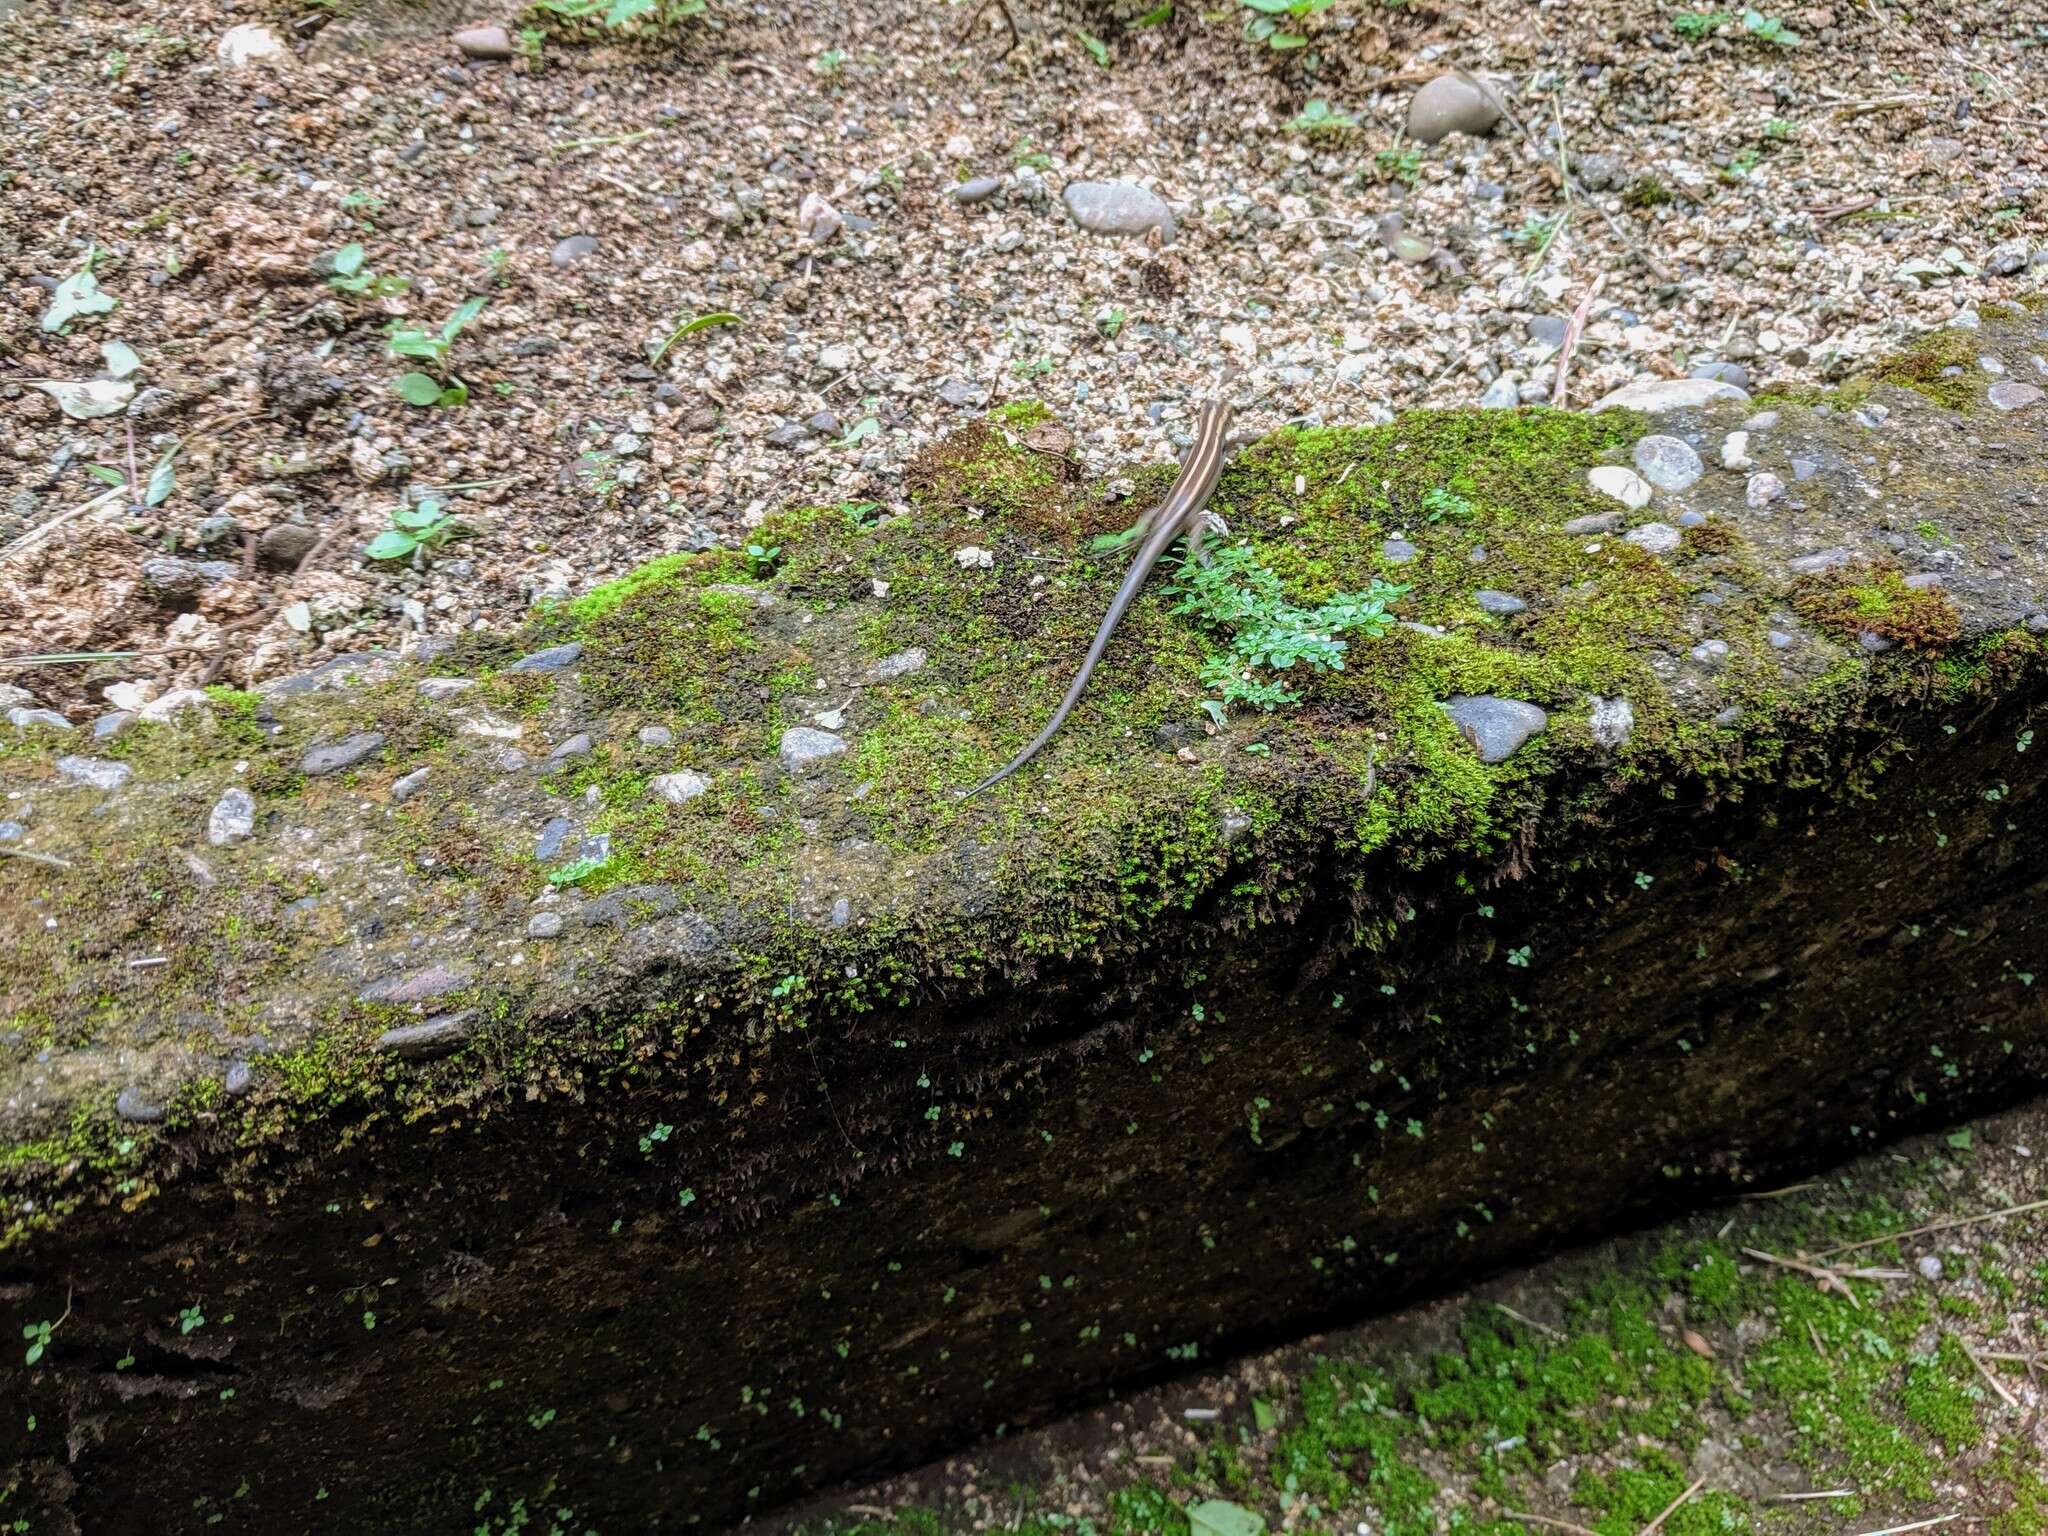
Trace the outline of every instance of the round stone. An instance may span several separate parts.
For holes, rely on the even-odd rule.
[[[1075,222],[1093,234],[1139,236],[1158,228],[1164,243],[1171,243],[1176,229],[1172,213],[1165,201],[1145,188],[1127,181],[1082,181],[1068,183],[1061,196]]]
[[[2044,391],[2041,387],[2011,379],[2002,379],[1990,386],[1987,392],[1987,399],[1992,406],[2003,411],[2012,411],[2036,404],[2044,398]]]
[[[1454,131],[1480,136],[1489,132],[1502,116],[1502,107],[1490,88],[1458,73],[1446,73],[1427,82],[1411,97],[1407,122],[1407,137],[1422,143],[1436,143]]]
[[[1418,547],[1406,539],[1392,538],[1384,541],[1381,550],[1382,556],[1388,563],[1397,565],[1409,563],[1417,557]]]
[[[1700,479],[1704,471],[1699,454],[1683,440],[1669,435],[1655,434],[1640,439],[1634,446],[1632,457],[1637,470],[1653,487],[1668,492],[1682,491]]]
[[[1651,522],[1631,530],[1623,536],[1625,541],[1635,545],[1654,555],[1668,554],[1676,551],[1682,544],[1682,535],[1677,528],[1662,522]]]

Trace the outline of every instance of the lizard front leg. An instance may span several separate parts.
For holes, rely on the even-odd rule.
[[[1221,516],[1205,508],[1200,508],[1192,515],[1185,526],[1184,537],[1187,555],[1206,567],[1212,563],[1212,558],[1204,546],[1205,535],[1212,534],[1222,537],[1228,536],[1229,528]]]

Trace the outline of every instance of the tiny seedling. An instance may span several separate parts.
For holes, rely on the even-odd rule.
[[[1354,116],[1333,111],[1325,99],[1316,98],[1308,101],[1300,113],[1283,125],[1284,131],[1309,133],[1336,132],[1352,129],[1358,125]]]
[[[396,320],[388,333],[388,346],[392,355],[426,360],[441,368],[454,341],[482,310],[489,300],[480,296],[465,301],[444,324],[437,336]],[[468,402],[468,386],[452,373],[443,381],[423,372],[411,371],[394,381],[393,389],[406,403],[420,407],[456,407]]]
[[[1673,18],[1672,29],[1680,37],[1690,41],[1703,40],[1721,27],[1735,19],[1731,12],[1681,12]]]
[[[702,14],[707,10],[707,0],[537,0],[534,9],[568,20],[590,22],[611,31],[632,31],[651,16],[659,26]]]
[[[563,887],[576,885],[602,870],[606,861],[599,858],[586,856],[578,858],[551,871],[547,877],[550,886]]]
[[[1741,19],[1745,31],[1760,41],[1783,47],[1797,47],[1802,45],[1804,40],[1800,34],[1785,26],[1783,22],[1751,8],[1744,11]]]
[[[361,244],[353,242],[330,254],[329,286],[339,292],[380,298],[404,293],[411,287],[411,279],[397,276],[381,276],[365,268],[365,250]]]
[[[41,318],[40,327],[45,334],[59,332],[74,319],[111,312],[116,306],[115,298],[100,291],[94,269],[103,254],[96,245],[88,247],[79,269],[61,281],[53,292],[50,305]]]
[[[776,563],[781,553],[780,544],[765,546],[758,543],[750,543],[745,546],[744,553],[749,562],[752,573],[757,579],[764,579],[773,575]]]
[[[400,505],[390,511],[391,526],[377,535],[365,549],[366,558],[378,560],[394,560],[410,558],[419,550],[434,551],[455,536],[460,529],[438,500],[429,498],[412,505]]]
[[[1276,50],[1289,50],[1305,47],[1309,39],[1304,33],[1290,29],[1287,23],[1296,23],[1330,8],[1337,0],[1240,0],[1243,7],[1252,14],[1246,17],[1243,31],[1247,41]]]
[[[822,52],[812,64],[814,72],[827,76],[836,75],[843,69],[847,56],[841,49],[833,48]]]
[[[1098,313],[1095,319],[1095,325],[1098,332],[1104,339],[1115,339],[1127,322],[1126,312],[1120,308],[1109,308]]]
[[[1160,25],[1171,19],[1174,13],[1174,7],[1170,0],[1162,4],[1138,17],[1131,25],[1135,29],[1142,29]]]
[[[1414,185],[1419,177],[1423,156],[1419,149],[1402,149],[1388,148],[1376,152],[1374,159],[1375,165],[1382,177],[1399,181],[1407,185]]]
[[[1469,520],[1473,514],[1473,506],[1469,500],[1442,487],[1435,487],[1423,494],[1421,503],[1427,521],[1434,523],[1446,520],[1459,521]]]
[[[1013,162],[1018,168],[1028,168],[1040,171],[1050,170],[1052,163],[1051,157],[1043,152],[1033,149],[1031,140],[1027,137],[1020,137],[1011,150]]]
[[[864,416],[855,422],[833,446],[841,448],[851,447],[879,433],[881,429],[879,418],[872,416]]]
[[[1111,56],[1107,45],[1098,38],[1078,27],[1071,30],[1097,65],[1105,70],[1111,68]]]

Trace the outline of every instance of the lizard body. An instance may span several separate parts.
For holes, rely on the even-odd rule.
[[[1147,520],[1143,540],[1100,625],[1086,656],[1049,722],[1009,763],[961,795],[963,800],[998,784],[1029,762],[1054,736],[1077,703],[1120,621],[1169,547],[1183,535],[1198,549],[1203,509],[1216,485],[1228,447],[1233,408],[1225,400],[1213,399],[1200,408],[1195,442],[1173,486]]]

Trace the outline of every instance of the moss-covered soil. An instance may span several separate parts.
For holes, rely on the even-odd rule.
[[[2048,1077],[2034,956],[2048,951],[2043,795],[2043,444],[2028,418],[1954,414],[1888,385],[1881,429],[1820,403],[1753,427],[1751,451],[1793,488],[1762,508],[1723,470],[1632,515],[1587,487],[1590,466],[1624,462],[1647,424],[1624,414],[1447,413],[1366,431],[1285,432],[1245,451],[1216,497],[1236,539],[1301,607],[1393,581],[1396,622],[1272,714],[1202,708],[1226,636],[1177,610],[1171,575],[1136,606],[1070,727],[1024,774],[975,801],[956,797],[1038,729],[1120,574],[1091,540],[1124,527],[1171,467],[1134,471],[1131,498],[1077,483],[1041,410],[1012,406],[920,465],[916,513],[881,521],[859,504],[786,512],[746,551],[673,560],[416,669],[373,658],[97,746],[31,732],[0,739],[0,786],[24,832],[0,859],[0,1279],[27,1325],[73,1307],[46,1350],[4,1380],[30,1413],[0,1430],[14,1502],[93,1523],[147,1495],[168,1529],[228,1511],[275,1530],[312,1506],[362,1528],[437,1528],[480,1497],[561,1498],[608,1528],[718,1523],[1328,1318],[1354,1315],[1627,1218],[1806,1166],[1847,1144],[2021,1094]],[[1441,706],[1478,695],[1541,708],[1545,728],[1486,762]],[[210,841],[209,813],[231,786],[255,800],[252,836]],[[845,749],[809,765],[780,761],[793,728],[834,732]],[[1740,411],[1684,422],[1710,461]],[[1834,607],[1898,627],[1887,649],[1849,633]],[[2044,341],[2018,324],[1982,340],[2021,357]]]
[[[1219,1530],[1403,1536],[1526,1536],[1537,1518],[1612,1536],[1634,1536],[1662,1511],[1676,1536],[1816,1536],[1942,1520],[2005,1536],[2048,1533],[2048,1455],[2037,1427],[2048,1393],[2048,1222],[2034,1205],[2048,1199],[2039,1149],[2048,1143],[2048,1108],[2039,1105],[1902,1145],[1777,1192],[1493,1281],[1475,1291],[1176,1383],[776,1522],[805,1536],[1190,1536],[1190,1510]]]

